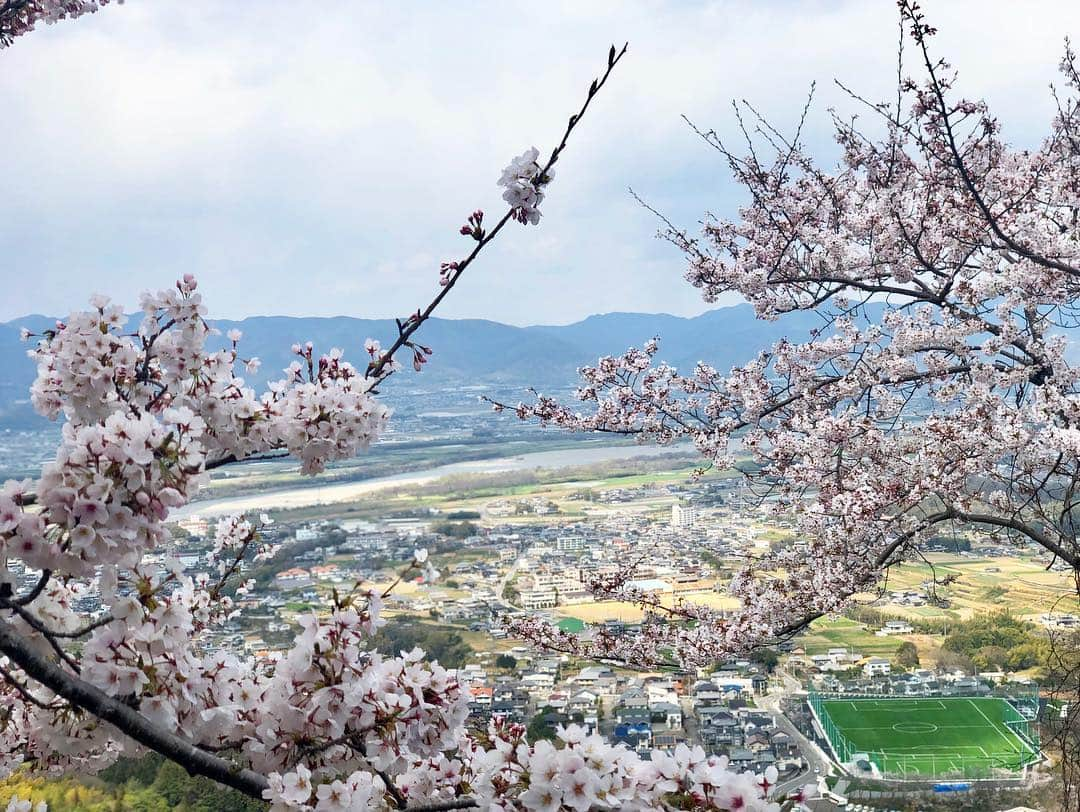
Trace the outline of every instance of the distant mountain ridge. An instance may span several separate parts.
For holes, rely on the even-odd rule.
[[[416,336],[435,352],[421,376],[409,372],[395,385],[422,388],[460,386],[479,383],[563,388],[575,385],[577,368],[594,362],[599,356],[620,353],[655,336],[661,337],[661,358],[687,372],[701,359],[723,370],[745,362],[783,336],[802,341],[821,320],[813,313],[796,313],[775,323],[757,320],[750,305],[742,304],[709,311],[697,317],[685,318],[666,314],[614,313],[594,315],[573,324],[520,327],[479,319],[455,320],[432,318]],[[241,345],[244,357],[258,356],[263,366],[250,382],[256,386],[281,377],[282,370],[293,360],[289,347],[295,342],[312,341],[319,352],[339,346],[358,367],[364,363],[363,341],[370,336],[389,346],[397,332],[394,320],[327,317],[252,316],[241,320],[213,320],[223,334],[234,327],[245,333]],[[55,319],[37,314],[0,323],[0,428],[34,424],[27,391],[35,376],[35,366],[26,353],[29,346],[18,338],[23,326],[37,333],[53,324]]]

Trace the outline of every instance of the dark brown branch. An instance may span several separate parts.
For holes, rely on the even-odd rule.
[[[920,532],[939,522],[947,520],[955,516],[953,511],[946,509],[930,515],[923,519],[919,527],[908,531],[899,535],[877,554],[874,560],[873,565],[875,569],[880,569],[888,564],[898,550],[906,544]],[[790,637],[804,630],[815,620],[823,616],[825,612],[819,612],[812,615],[801,618],[773,632],[772,637],[776,640],[782,640]]]
[[[975,513],[956,510],[952,510],[953,517],[973,523],[990,525],[1013,530],[1027,537],[1060,558],[1075,570],[1080,568],[1080,556],[1074,551],[1069,551],[1039,529],[1014,518],[982,513]]]
[[[950,507],[926,517],[918,529],[900,535],[892,542],[875,558],[874,565],[877,569],[887,566],[890,560],[898,550],[919,532],[941,522],[956,519],[963,521],[1011,529],[1024,535],[1066,562],[1075,570],[1080,570],[1080,556],[1075,552],[1070,552],[1037,528],[1013,518],[981,513],[963,511]],[[824,613],[819,613],[804,617],[774,632],[773,637],[777,639],[784,639],[803,631],[815,620],[822,617]]]
[[[452,810],[480,808],[479,802],[466,798],[449,801],[417,805],[405,807],[405,812],[440,812]]]
[[[390,365],[395,355],[402,347],[411,346],[411,338],[432,315],[436,309],[455,286],[467,268],[477,257],[486,245],[490,243],[514,216],[514,211],[510,210],[503,215],[493,228],[483,233],[466,257],[457,262],[457,267],[426,308],[419,310],[405,321],[399,323],[399,333],[392,345],[369,364],[365,373],[366,378],[380,382],[392,373]],[[628,51],[628,44],[624,44],[621,50],[616,51],[614,46],[610,49],[606,70],[599,79],[594,79],[583,104],[577,113],[571,116],[558,146],[554,149],[537,177],[537,184],[544,180],[565,149],[572,131],[580,122],[594,98],[606,83],[614,69]],[[205,470],[210,470],[238,462],[234,456],[230,455],[205,464]],[[280,455],[269,453],[251,459],[277,459]]]
[[[424,322],[429,319],[436,308],[456,284],[466,269],[475,259],[483,248],[492,241],[514,215],[512,210],[504,214],[494,227],[480,238],[465,259],[458,262],[458,266],[440,291],[423,311],[418,311],[401,325],[398,336],[390,348],[381,354],[379,358],[370,364],[365,377],[378,381],[383,380],[389,373],[388,367],[397,351],[409,343],[411,338]],[[534,182],[541,184],[566,147],[571,134],[586,112],[592,100],[605,84],[615,67],[627,52],[629,44],[625,44],[617,53],[613,45],[609,52],[608,65],[600,79],[593,80],[585,101],[579,111],[570,118],[559,145],[555,148]]]
[[[52,574],[51,570],[44,569],[38,581],[28,594],[19,598],[12,600],[11,603],[21,606],[27,606],[39,597],[47,585],[50,579]]]
[[[31,693],[26,685],[19,680],[5,668],[0,667],[0,675],[6,683],[10,685],[20,694],[24,701],[28,702],[44,710],[53,710],[53,707],[37,698]]]
[[[922,52],[924,63],[930,78],[930,84],[938,104],[947,145],[955,167],[965,188],[980,211],[994,235],[1007,247],[1026,259],[1040,266],[1062,272],[1075,277],[1080,275],[1080,269],[1051,257],[1047,257],[1029,249],[1004,232],[995,216],[976,186],[958,146],[950,118],[951,113],[944,97],[944,93],[932,60],[930,56],[925,33],[920,25],[916,25],[914,30],[916,41]]]

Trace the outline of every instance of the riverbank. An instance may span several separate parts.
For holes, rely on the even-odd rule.
[[[191,503],[173,512],[170,519],[182,519],[194,516],[210,518],[241,512],[263,512],[293,509],[312,506],[347,503],[377,491],[393,487],[420,485],[457,474],[484,474],[537,469],[553,469],[646,457],[656,457],[681,452],[692,452],[692,446],[686,445],[667,447],[623,445],[588,446],[580,445],[576,447],[444,464],[420,470],[353,481],[321,484],[318,477],[310,479],[309,483],[258,493],[207,499]]]

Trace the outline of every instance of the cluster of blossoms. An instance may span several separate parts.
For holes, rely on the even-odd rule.
[[[223,350],[207,346],[212,335],[195,279],[188,276],[171,289],[142,297],[144,316],[135,332],[125,332],[123,309],[96,295],[91,310],[75,313],[38,338],[32,353],[39,367],[31,398],[41,414],[66,417],[58,453],[37,482],[6,482],[0,490],[0,547],[6,591],[0,601],[12,612],[11,627],[83,680],[137,707],[143,716],[169,730],[180,729],[195,744],[234,749],[265,771],[291,766],[307,755],[314,719],[327,738],[354,736],[352,744],[327,745],[310,764],[329,765],[344,761],[343,748],[357,748],[372,760],[388,761],[387,746],[423,755],[449,739],[446,731],[460,724],[464,706],[446,671],[419,662],[418,652],[402,658],[381,658],[360,641],[378,624],[378,597],[358,595],[323,621],[312,617],[286,660],[246,661],[202,646],[206,633],[235,613],[231,596],[248,588],[229,581],[243,563],[274,555],[274,547],[260,543],[256,526],[240,516],[221,520],[214,535],[219,579],[186,577],[176,561],[163,570],[143,563],[143,556],[168,536],[164,524],[171,510],[190,501],[210,468],[224,460],[281,449],[295,453],[306,472],[317,472],[330,460],[353,455],[379,436],[389,412],[370,395],[370,383],[335,351],[316,359],[310,346],[296,349],[301,358],[261,397],[246,385],[237,370],[254,371],[258,362],[238,358],[239,332],[232,331]],[[0,735],[5,743],[5,770],[28,758],[42,766],[98,769],[134,744],[26,677],[5,657],[2,690],[12,698]],[[42,574],[39,590],[15,599],[8,564],[16,560]],[[109,613],[90,623],[73,608],[74,597],[90,588],[98,594]],[[62,645],[72,638],[82,642],[78,661]]]
[[[797,518],[796,543],[748,562],[729,585],[741,608],[725,614],[686,602],[670,607],[627,586],[634,572],[593,585],[598,594],[633,601],[646,610],[645,632],[637,639],[598,638],[586,644],[532,619],[518,623],[519,634],[558,649],[641,662],[705,663],[796,631],[812,618],[837,610],[857,594],[876,590],[883,569],[918,553],[919,544],[947,523],[1039,544],[1056,560],[1080,570],[1080,550],[1072,510],[1060,502],[1080,485],[1080,371],[1069,362],[1063,331],[1079,325],[1076,306],[1080,296],[1080,204],[1079,73],[1070,50],[1061,65],[1069,95],[1060,95],[1049,135],[1038,150],[1010,149],[983,103],[952,99],[946,67],[928,57],[928,35],[916,8],[902,3],[928,74],[925,83],[902,82],[909,109],[882,105],[884,137],[876,140],[837,119],[843,161],[832,171],[818,168],[796,139],[772,141],[778,153],[770,166],[759,151],[743,159],[709,134],[752,201],[732,220],[708,219],[700,239],[673,229],[666,234],[689,258],[688,280],[710,301],[734,292],[752,305],[760,319],[787,320],[805,340],[786,339],[725,374],[704,363],[686,374],[658,361],[656,341],[585,369],[576,405],[541,396],[515,407],[518,417],[575,431],[623,432],[654,443],[693,442],[709,467],[726,468],[747,454],[755,464],[744,477],[773,512]],[[821,315],[813,331],[799,314]]]
[[[505,188],[502,197],[512,210],[517,221],[523,224],[538,224],[541,216],[539,206],[544,198],[543,187],[552,181],[553,172],[549,169],[546,173],[538,162],[539,152],[537,148],[532,147],[512,161],[503,171],[497,184]]]
[[[519,726],[494,726],[490,734],[494,746],[481,761],[475,779],[477,794],[488,801],[493,809],[574,810],[581,812],[592,809],[645,810],[664,808],[665,802],[678,798],[684,808],[704,810],[715,809],[780,810],[780,804],[766,799],[767,789],[776,778],[775,769],[762,777],[751,774],[737,774],[728,769],[726,757],[707,757],[701,748],[679,745],[673,755],[656,752],[646,761],[622,745],[611,745],[600,736],[573,725],[558,731],[558,747],[547,740],[528,745]]]
[[[315,360],[310,346],[296,349],[305,363],[294,362],[284,378],[259,397],[237,373],[239,332],[233,330],[228,347],[212,351],[206,344],[212,334],[195,280],[189,275],[172,289],[142,296],[143,320],[135,333],[125,333],[123,309],[95,296],[92,310],[75,313],[42,336],[33,352],[39,370],[30,395],[40,414],[67,417],[56,459],[45,466],[35,489],[35,507],[25,505],[26,484],[8,483],[0,493],[0,548],[34,568],[85,577],[100,565],[131,567],[164,537],[163,522],[171,510],[191,500],[208,468],[225,461],[283,448],[301,459],[304,473],[320,472],[328,461],[352,456],[379,437],[390,412],[370,394],[371,384],[335,350]],[[255,369],[255,359],[247,360],[244,369]]]
[[[478,809],[508,812],[587,812],[591,810],[625,810],[629,812],[675,808],[690,810],[746,810],[750,812],[774,812],[795,807],[810,787],[778,802],[767,797],[778,775],[773,767],[763,776],[730,771],[726,757],[707,756],[701,748],[679,745],[673,754],[654,753],[648,761],[623,745],[613,745],[575,725],[559,728],[556,743],[544,740],[531,744],[526,740],[524,727],[495,719],[484,736],[464,736],[455,758],[440,757],[417,762],[398,781],[398,794],[405,802],[413,798],[429,799],[429,803],[451,803],[466,788]],[[329,812],[383,808],[377,804],[371,776],[358,772],[345,781],[317,784],[313,772],[302,767],[283,776],[274,775],[269,795],[275,812],[294,810]]]
[[[303,473],[319,473],[328,461],[355,456],[358,450],[365,450],[384,430],[390,412],[370,395],[371,381],[342,359],[341,349],[333,349],[314,364],[311,344],[301,348],[293,349],[304,358],[306,366],[294,361],[289,370],[293,379],[275,385],[272,414],[278,423],[271,431],[275,440],[292,454],[303,460]]]
[[[38,22],[44,22],[49,25],[65,19],[73,19],[82,15],[96,12],[98,8],[109,4],[110,0],[7,0],[0,3],[0,49],[9,46],[14,38],[32,31]],[[118,5],[123,4],[124,0],[114,0]]]
[[[469,696],[446,669],[425,661],[419,649],[389,659],[370,649],[366,640],[380,625],[379,596],[365,592],[345,599],[327,618],[309,616],[289,653],[271,661],[242,660],[228,653],[203,652],[190,642],[229,614],[204,587],[174,571],[161,578],[145,574],[133,595],[121,595],[114,584],[101,586],[111,605],[111,620],[91,633],[81,659],[81,677],[135,703],[144,717],[168,729],[181,729],[194,744],[229,751],[269,777],[264,795],[276,812],[341,812],[345,810],[388,810],[406,803],[430,803],[468,797],[481,809],[525,810],[662,809],[675,798],[682,808],[700,810],[780,810],[780,802],[767,799],[776,771],[761,776],[734,773],[724,760],[681,745],[672,756],[656,752],[650,760],[574,726],[560,731],[559,747],[545,741],[528,744],[521,726],[494,722],[483,738],[465,730]],[[138,752],[125,740],[91,719],[78,717],[46,690],[38,690],[9,716],[1,740],[40,764],[62,769],[98,769],[118,754]],[[784,800],[789,809],[801,795]]]

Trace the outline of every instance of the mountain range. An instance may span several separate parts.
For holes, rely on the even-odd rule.
[[[701,359],[723,370],[745,362],[783,336],[802,341],[821,320],[814,313],[797,313],[776,322],[759,321],[748,304],[715,309],[689,319],[666,314],[614,313],[594,315],[573,324],[520,327],[485,320],[432,318],[417,335],[417,339],[435,351],[421,376],[408,371],[394,385],[428,389],[477,384],[493,384],[568,388],[576,384],[576,368],[594,362],[601,355],[618,354],[655,336],[661,337],[660,358],[687,372]],[[263,364],[252,385],[281,377],[281,371],[294,359],[289,349],[294,342],[312,341],[318,353],[337,346],[359,367],[366,359],[361,345],[370,336],[389,346],[396,334],[395,321],[336,317],[253,316],[240,320],[214,320],[222,334],[235,327],[244,333],[241,347],[244,357],[257,356]],[[36,332],[53,325],[56,319],[33,314],[0,324],[0,427],[32,427],[36,422],[28,402],[28,391],[36,370],[19,335],[22,326]]]

